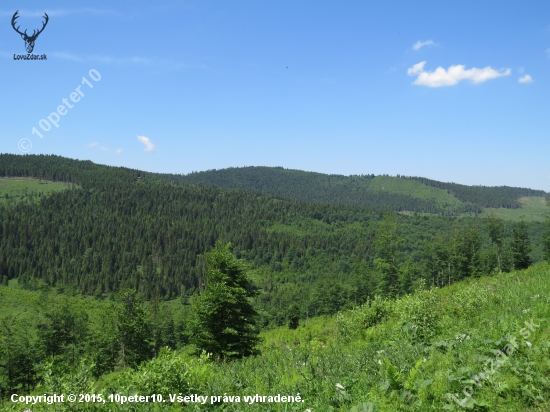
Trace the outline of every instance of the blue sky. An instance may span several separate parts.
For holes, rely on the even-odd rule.
[[[402,174],[470,184],[525,186],[550,191],[550,6],[547,1],[465,1],[459,2],[349,1],[345,2],[311,1],[189,1],[125,2],[7,1],[0,6],[1,119],[0,148],[1,153],[20,153],[31,145],[30,154],[47,153],[158,172],[179,173],[235,166],[267,165],[337,174]],[[30,33],[41,26],[46,11],[50,22],[36,40],[33,54],[47,54],[47,61],[14,61],[14,54],[26,54],[24,42],[11,26],[11,18],[18,9],[17,27]],[[41,129],[64,99],[72,106],[48,132]],[[79,85],[82,95],[76,103],[69,98]]]

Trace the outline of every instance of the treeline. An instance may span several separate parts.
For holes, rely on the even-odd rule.
[[[451,194],[463,202],[467,202],[478,205],[484,208],[505,208],[514,209],[521,208],[521,203],[517,200],[521,197],[532,196],[548,197],[546,191],[504,186],[495,187],[479,186],[470,186],[453,183],[446,183],[420,177],[410,177],[400,176],[403,178],[415,180],[420,182],[424,185],[446,190]]]
[[[262,193],[279,195],[293,200],[311,202],[361,206],[368,208],[383,210],[392,210],[397,212],[410,211],[447,215],[456,215],[464,212],[481,213],[481,208],[466,205],[462,209],[451,211],[440,206],[435,201],[419,198],[405,194],[390,193],[379,191],[375,192],[369,191],[369,181],[373,179],[374,175],[353,176],[329,175],[319,173],[285,169],[281,167],[243,167],[192,173],[187,175],[152,175],[155,177],[178,182],[209,185],[232,189],[244,189]]]
[[[243,189],[275,194],[301,201],[356,205],[376,209],[450,215],[458,215],[462,213],[481,213],[484,207],[520,208],[519,198],[523,196],[548,196],[545,191],[503,186],[499,187],[471,186],[440,182],[426,178],[399,176],[393,179],[407,179],[417,181],[427,186],[445,190],[451,195],[460,200],[463,204],[452,209],[442,207],[435,200],[416,197],[411,195],[379,191],[373,192],[369,185],[376,175],[356,175],[350,176],[332,175],[273,167],[245,167],[197,172],[186,175],[162,175],[162,178],[178,182],[198,183],[236,189]]]
[[[111,167],[94,164],[93,162],[76,160],[54,155],[22,155],[0,154],[0,177],[32,177],[61,182],[77,184],[85,188],[94,188],[104,190],[109,190],[115,184],[134,182],[138,177],[147,175],[146,173],[131,169],[120,167]]]

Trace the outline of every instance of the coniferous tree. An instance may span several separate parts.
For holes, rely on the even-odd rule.
[[[385,296],[395,296],[399,293],[398,286],[399,269],[397,262],[397,254],[398,246],[403,242],[403,238],[397,234],[397,218],[395,213],[387,212],[382,220],[376,233],[375,249],[377,258],[374,261],[375,267],[380,274],[379,292]]]
[[[203,350],[219,359],[238,358],[256,353],[255,347],[259,342],[257,320],[258,315],[249,299],[256,294],[253,290],[244,264],[231,253],[231,244],[223,245],[218,241],[214,249],[205,255],[208,265],[205,290],[198,296],[193,299],[194,320],[191,326],[191,341],[199,351]]]
[[[142,362],[152,357],[152,348],[150,328],[146,320],[146,315],[142,305],[137,296],[135,290],[127,290],[119,294],[120,304],[117,315],[117,324],[121,353],[121,362],[123,367],[127,365],[132,367],[136,367]]]
[[[506,233],[504,220],[495,216],[495,215],[491,213],[487,220],[488,225],[489,235],[493,243],[497,247],[497,252],[498,270],[502,272],[502,256],[505,234]]]
[[[511,246],[512,252],[514,269],[518,270],[525,269],[531,265],[532,261],[529,255],[532,250],[527,230],[526,222],[522,219],[513,231],[513,237],[511,242]]]
[[[289,329],[297,329],[299,325],[300,311],[300,309],[298,305],[294,302],[289,307],[287,311],[287,315],[289,322]]]

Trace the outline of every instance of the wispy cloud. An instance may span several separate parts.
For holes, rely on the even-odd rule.
[[[54,57],[62,59],[75,61],[77,62],[81,62],[85,60],[73,54],[72,54],[64,52],[55,52],[51,55]]]
[[[409,75],[418,77],[412,84],[434,87],[452,86],[463,80],[469,80],[475,84],[481,83],[491,79],[503,76],[507,76],[511,74],[511,69],[506,69],[496,70],[488,66],[484,68],[477,68],[465,69],[465,65],[457,65],[451,66],[447,69],[440,67],[431,72],[425,71],[424,67],[427,61],[423,61],[414,65],[406,71]]]
[[[150,152],[155,150],[155,146],[154,145],[148,137],[142,136],[137,136],[138,141],[139,141],[145,145],[145,151]]]
[[[56,52],[52,53],[53,57],[65,60],[69,60],[77,62],[93,62],[109,64],[126,64],[130,63],[139,64],[149,64],[153,63],[149,60],[141,57],[134,56],[134,57],[119,58],[121,57],[113,57],[102,55],[79,55],[67,52]]]
[[[412,47],[413,50],[418,50],[425,46],[434,46],[435,44],[432,40],[428,40],[423,42],[421,41],[417,41]]]
[[[525,83],[525,84],[533,82],[533,80],[531,76],[529,74],[525,74],[525,75],[519,78],[518,82],[521,83]]]
[[[121,153],[124,149],[117,149],[115,152],[115,154],[117,154]]]
[[[100,150],[104,151],[108,151],[109,149],[105,147],[100,147]]]
[[[545,51],[550,59],[550,48],[546,49]]]
[[[88,143],[88,147],[93,147],[98,145],[98,142],[93,142],[89,144]]]
[[[175,70],[180,69],[209,69],[208,65],[200,64],[189,64],[170,60],[153,58],[146,58],[137,56],[125,57],[116,57],[105,55],[82,55],[63,51],[51,53],[52,57],[59,59],[67,60],[75,62],[90,62],[106,64],[129,65],[138,65]],[[10,55],[6,57],[12,57]]]
[[[23,9],[19,10],[19,15],[23,17],[39,17],[43,16],[45,11],[49,17],[60,17],[69,16],[77,14],[94,15],[98,16],[107,15],[114,15],[121,14],[112,9],[88,8],[79,8],[77,9],[48,9],[38,10],[32,11]],[[0,16],[13,16],[15,10],[0,10]]]

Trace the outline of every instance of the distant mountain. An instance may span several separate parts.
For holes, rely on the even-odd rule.
[[[295,200],[312,202],[354,205],[385,210],[404,211],[450,215],[459,215],[463,213],[481,213],[484,208],[498,208],[517,209],[523,207],[520,198],[533,196],[545,197],[549,194],[540,190],[504,186],[498,187],[470,186],[453,183],[446,183],[420,177],[360,175],[345,176],[341,175],[332,175],[288,169],[280,167],[244,167],[196,172],[185,175],[155,175],[156,177],[175,181],[215,186],[234,189],[242,189],[279,195]]]

